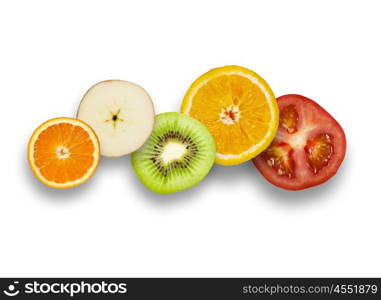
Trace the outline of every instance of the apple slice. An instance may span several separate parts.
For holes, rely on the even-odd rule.
[[[77,118],[84,121],[91,126],[96,133],[100,141],[101,151],[101,155],[109,157],[117,157],[129,154],[140,148],[149,137],[154,126],[154,121],[155,115],[153,103],[148,93],[140,86],[130,82],[119,80],[106,80],[98,83],[91,87],[84,96],[78,108]]]

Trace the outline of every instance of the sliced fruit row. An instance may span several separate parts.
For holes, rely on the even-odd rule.
[[[94,174],[101,156],[116,157],[133,153],[131,157],[134,170],[144,185],[158,193],[171,193],[194,186],[206,176],[215,162],[224,165],[239,164],[252,159],[255,165],[268,181],[279,187],[291,190],[299,190],[322,183],[335,174],[344,158],[346,146],[345,134],[339,124],[322,108],[310,99],[296,95],[287,95],[276,99],[269,85],[255,72],[239,66],[227,66],[210,70],[198,78],[190,87],[184,98],[180,113],[166,113],[156,116],[151,98],[143,88],[133,83],[120,80],[102,81],[91,87],[80,102],[77,119],[58,118],[47,121],[37,128],[30,139],[28,150],[28,158],[32,169],[37,178],[46,185],[56,188],[69,188],[85,182]]]

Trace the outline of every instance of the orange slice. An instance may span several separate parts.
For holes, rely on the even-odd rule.
[[[279,115],[278,106],[274,95],[268,84],[256,73],[248,69],[238,66],[226,66],[213,69],[199,77],[190,87],[185,96],[180,112],[190,115],[205,124],[211,132],[215,139],[217,147],[216,163],[224,165],[231,165],[238,164],[251,159],[260,153],[269,146],[274,137],[278,127]]]
[[[38,127],[31,136],[28,147],[28,157],[31,169],[35,175],[41,182],[50,187],[63,189],[73,187],[81,184],[87,181],[94,173],[98,165],[100,157],[100,150],[98,138],[92,129],[85,122],[75,119],[62,117],[49,120]]]

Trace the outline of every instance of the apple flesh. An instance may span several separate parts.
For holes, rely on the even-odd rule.
[[[149,137],[153,129],[155,117],[154,107],[150,96],[143,88],[136,84],[127,81],[117,80],[109,80],[100,82],[91,87],[84,96],[78,108],[77,118],[85,122],[92,127],[99,139],[101,148],[101,155],[109,157],[117,157],[129,154],[140,148]]]

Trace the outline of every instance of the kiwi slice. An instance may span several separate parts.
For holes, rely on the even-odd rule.
[[[207,175],[214,163],[216,152],[216,148],[214,139],[207,127],[197,120],[187,115],[175,112],[170,112],[157,115],[154,129],[150,137],[142,147],[138,151],[133,153],[131,157],[133,167],[138,177],[148,188],[157,193],[166,194],[183,190],[191,187],[197,184]]]

